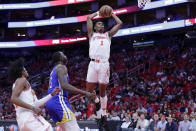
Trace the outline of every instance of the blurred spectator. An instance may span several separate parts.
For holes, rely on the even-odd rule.
[[[121,128],[128,128],[131,122],[130,123],[130,119],[128,115],[126,118],[126,121],[122,123]]]
[[[147,110],[150,114],[151,112],[152,114],[153,110],[149,103],[147,103]]]
[[[196,113],[194,113],[192,121],[190,125],[190,129],[189,127],[190,131],[196,131]]]
[[[133,113],[132,118],[130,123],[129,128],[134,129],[136,128],[138,120],[138,114],[137,113]]]
[[[164,103],[161,109],[161,113],[167,116],[169,115],[167,104]]]
[[[176,123],[172,121],[174,120],[171,119],[174,119],[170,116],[167,118],[168,122],[166,125],[165,131],[178,131],[178,128]]]
[[[165,115],[163,115],[162,114],[161,119],[158,123],[158,125],[157,125],[159,130],[161,131],[165,131],[166,126],[167,122],[165,119]]]
[[[138,119],[137,125],[135,129],[135,131],[145,131],[147,128],[149,124],[149,122],[146,118],[145,120],[145,116],[144,113],[141,113],[140,116],[139,121]]]
[[[179,123],[179,126],[178,131],[189,131],[190,125],[191,122],[190,122],[187,114],[184,115],[184,120]]]
[[[153,119],[150,124],[148,128],[148,131],[159,131],[158,126],[159,117],[158,114],[154,114]]]
[[[85,112],[82,116],[82,119],[80,120],[87,120],[87,114]]]
[[[88,107],[87,117],[89,117],[93,114],[95,109],[95,105],[91,102],[92,103],[88,104],[87,109]]]
[[[137,110],[136,110],[138,113],[143,112],[143,113],[147,111],[144,107],[140,104]]]
[[[112,113],[111,120],[120,120],[120,118],[117,113],[118,112],[114,111]]]
[[[184,114],[184,112],[188,113],[188,108],[184,106],[186,105],[183,103],[181,105],[180,112],[183,112]]]

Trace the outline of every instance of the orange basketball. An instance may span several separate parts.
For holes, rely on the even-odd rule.
[[[112,15],[112,11],[113,11],[112,7],[111,7],[107,5],[103,5],[100,9],[99,11],[100,15],[100,16],[105,17],[110,17]]]

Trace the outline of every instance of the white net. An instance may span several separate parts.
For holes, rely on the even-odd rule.
[[[150,0],[138,0],[138,7],[141,8],[145,7],[145,5],[150,3],[152,1]]]

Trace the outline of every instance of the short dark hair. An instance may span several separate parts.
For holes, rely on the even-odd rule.
[[[96,24],[96,23],[101,22],[105,25],[103,20],[99,19],[95,20],[94,19],[93,26],[93,31],[95,31],[94,28]]]
[[[52,63],[55,64],[60,61],[61,61],[61,51],[59,51],[55,52],[52,56]]]
[[[10,62],[10,64],[8,68],[8,76],[9,80],[14,81],[18,78],[22,77],[22,72],[24,69],[24,59],[22,58],[20,58],[14,61],[15,62]]]

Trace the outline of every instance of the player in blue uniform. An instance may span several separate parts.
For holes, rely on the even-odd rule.
[[[94,99],[95,97],[95,93],[91,93],[78,89],[75,87],[69,84],[69,80],[67,68],[66,69],[67,58],[64,54],[64,53],[59,51],[54,53],[52,58],[54,66],[50,75],[49,86],[48,90],[48,94],[52,92],[56,86],[58,86],[62,89],[61,90],[57,95],[52,98],[46,103],[46,107],[50,116],[56,124],[57,125],[64,131],[79,131],[80,129],[77,123],[73,110],[70,105],[68,99],[68,92],[82,94],[91,99]]]

